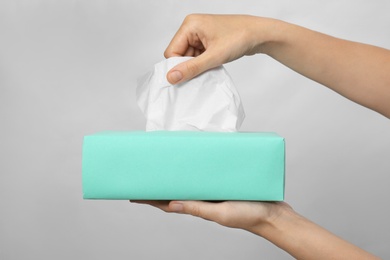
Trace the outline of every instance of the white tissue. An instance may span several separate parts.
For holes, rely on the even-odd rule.
[[[176,65],[187,60],[191,59],[191,57],[174,57],[165,60],[155,65],[153,70],[142,77],[138,80],[137,95],[137,102],[147,120],[146,131],[165,130],[191,130],[212,131],[233,132],[239,129],[245,116],[239,95],[233,83],[231,78],[223,66],[207,71],[189,81],[175,85],[171,85],[166,78],[167,72]]]

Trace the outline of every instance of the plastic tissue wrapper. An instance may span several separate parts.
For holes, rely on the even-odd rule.
[[[187,60],[191,59],[191,57],[174,57],[165,60],[155,65],[153,70],[142,77],[138,80],[137,95],[137,101],[147,120],[146,127],[146,131],[165,130],[193,130],[227,132],[231,132],[238,131],[245,116],[239,95],[235,87],[231,78],[223,66],[218,67],[207,71],[188,81],[177,85],[171,85],[166,78],[167,72],[176,65]]]

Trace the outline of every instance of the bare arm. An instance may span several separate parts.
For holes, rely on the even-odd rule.
[[[243,229],[265,238],[297,259],[355,259],[353,260],[380,259],[356,246],[355,246],[333,234],[295,212],[287,203],[281,202],[258,202],[236,201],[229,201],[217,203],[198,201],[132,201],[139,203],[149,204],[167,212],[173,212],[192,215],[216,222],[227,227]]]
[[[324,85],[351,100],[378,112],[390,119],[390,50],[364,44],[339,39],[295,25],[281,21],[267,18],[248,16],[230,15],[190,15],[184,22],[165,52],[165,57],[178,56],[195,56],[196,58],[173,68],[166,78],[172,83],[188,80],[206,70],[234,60],[246,55],[261,53],[267,54],[287,66],[299,73]]]
[[[325,229],[298,214],[291,210],[285,211],[277,218],[273,219],[264,226],[256,226],[253,232],[265,238],[292,255],[293,256],[298,259],[357,259],[380,259],[331,233]]]
[[[376,111],[390,118],[390,50],[339,39],[295,25],[273,19],[249,16],[231,15],[190,15],[185,20],[164,53],[165,57],[180,56],[194,56],[195,58],[174,67],[167,75],[167,79],[173,84],[188,80],[209,69],[237,59],[245,55],[251,55],[262,53],[270,56],[299,73],[326,86],[351,100]],[[213,203],[197,201],[169,202],[143,201],[165,211],[189,214],[207,219],[229,227],[241,228],[263,237],[299,259],[376,259],[376,257],[338,237],[296,213],[286,203],[242,202],[231,202]]]
[[[270,42],[260,46],[260,50],[299,73],[326,86],[347,98],[355,102],[378,112],[389,118],[390,118],[390,51],[385,49],[360,43],[343,40],[291,24],[276,21],[278,29],[274,31],[273,38]]]

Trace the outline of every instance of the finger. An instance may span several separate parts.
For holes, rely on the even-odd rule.
[[[204,50],[206,45],[206,41],[207,37],[204,37],[203,33],[204,27],[199,21],[196,15],[188,15],[184,20],[178,31],[176,33],[169,44],[164,53],[165,58],[173,57],[178,56],[184,56],[187,51],[190,47],[195,49],[199,49],[202,53]]]
[[[204,49],[198,49],[196,48],[194,52],[194,55],[192,56],[196,57],[200,55],[204,52]]]
[[[169,211],[168,204],[169,206],[169,201],[163,200],[131,200],[130,202],[134,203],[143,204],[151,205],[152,206],[160,209],[167,212]]]
[[[185,56],[194,56],[195,54],[195,48],[191,46],[189,46],[184,55]]]
[[[166,49],[164,53],[164,57],[167,58],[178,56],[183,56],[186,52],[188,49],[190,45],[188,40],[184,26],[185,25],[182,25],[174,36]]]
[[[223,213],[225,212],[223,203],[218,203],[199,201],[171,201],[169,204],[169,211],[178,213],[187,214],[203,218],[204,219],[213,221],[221,223],[223,219]]]
[[[177,84],[191,79],[208,70],[221,65],[222,64],[216,56],[216,53],[212,54],[212,52],[207,49],[204,53],[194,58],[182,63],[178,64],[167,73],[167,80],[172,84]]]

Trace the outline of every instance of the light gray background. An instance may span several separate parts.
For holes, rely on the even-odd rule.
[[[103,1],[0,1],[0,259],[290,259],[290,256],[262,238],[240,230],[228,229],[213,223],[187,216],[167,214],[148,206],[131,204],[126,201],[83,201],[81,187],[81,152],[83,136],[102,130],[144,130],[145,121],[135,102],[135,82],[137,77],[163,58],[163,51],[187,14],[192,13],[241,13],[278,18],[339,37],[390,48],[390,1],[339,0],[317,1],[306,0],[288,1],[228,1],[224,0],[204,1],[197,0],[187,1]],[[376,113],[352,103],[333,92],[299,75],[265,56],[257,55],[236,61],[226,66],[239,89],[247,115],[241,131],[275,131],[287,139],[287,158],[286,199],[298,212],[353,243],[384,258],[389,258],[390,230],[389,226],[390,120]]]

